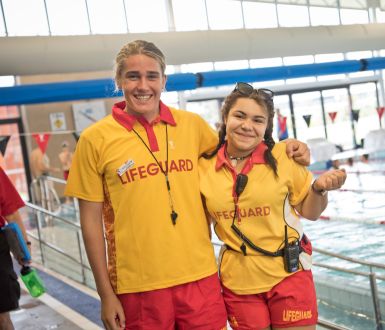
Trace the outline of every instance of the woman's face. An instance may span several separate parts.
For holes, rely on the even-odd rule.
[[[253,99],[240,97],[231,108],[225,121],[226,126],[227,146],[227,151],[230,156],[244,156],[251,153],[259,143],[263,141],[268,122],[268,117],[267,110],[261,106]]]
[[[159,105],[161,93],[166,83],[166,78],[162,73],[160,64],[153,58],[142,54],[129,56],[124,62],[124,67],[119,82],[126,101],[126,111],[130,114],[143,116],[150,122],[156,118],[159,112]]]

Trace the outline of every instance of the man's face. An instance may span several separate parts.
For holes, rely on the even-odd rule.
[[[162,73],[160,65],[154,58],[141,54],[129,56],[125,61],[125,64],[119,82],[126,101],[126,112],[133,115],[140,115],[146,118],[150,122],[156,118],[159,112],[159,105],[161,93],[166,83],[166,78]]]

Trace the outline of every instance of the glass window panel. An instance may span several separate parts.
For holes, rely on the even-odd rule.
[[[8,35],[11,36],[49,35],[48,26],[44,4],[42,0],[2,0],[7,23]]]
[[[346,53],[346,59],[351,60],[357,60],[365,58],[371,58],[373,56],[371,51],[359,51],[355,52],[350,52]]]
[[[199,114],[202,118],[204,118],[214,129],[220,120],[220,107],[221,105],[219,101],[215,99],[216,100],[214,100],[187,102],[186,106],[186,110],[189,111]]]
[[[342,24],[364,24],[369,23],[368,11],[364,10],[346,9],[341,9],[340,11]]]
[[[328,7],[338,7],[338,3],[337,0],[309,0],[309,5],[311,6]]]
[[[231,70],[244,69],[249,68],[249,65],[248,60],[241,60],[237,61],[222,61],[214,62],[214,66],[215,70]]]
[[[315,63],[319,63],[330,62],[340,61],[344,60],[344,55],[341,53],[331,53],[327,54],[316,54],[315,57]]]
[[[357,143],[360,143],[370,130],[380,129],[379,124],[377,110],[376,112],[377,105],[376,88],[375,83],[364,83],[362,84],[356,84],[350,86],[350,91],[352,98],[352,109],[359,110],[359,118],[358,122],[355,122],[356,137]]]
[[[197,30],[207,30],[208,28],[206,9],[205,5],[204,0],[193,0],[195,1],[187,0],[174,0],[172,1],[174,15],[175,27],[176,31]]]
[[[339,19],[339,13],[337,8],[328,8],[314,7],[310,7],[310,16],[311,24],[312,26],[331,25],[338,25],[340,24]]]
[[[249,61],[250,68],[260,68],[269,67],[282,66],[282,59],[281,57],[277,57],[275,58],[256,59],[253,59]]]
[[[310,64],[314,63],[314,59],[313,55],[304,55],[302,56],[288,56],[283,58],[283,61],[284,65],[295,65],[306,64]]]
[[[130,32],[163,32],[168,31],[168,27],[167,14],[165,6],[165,1],[143,0],[139,1],[135,0],[125,0],[126,10],[129,29]]]
[[[362,9],[366,9],[367,7],[367,1],[365,0],[340,0],[340,4],[341,8]]]
[[[124,10],[122,1],[118,0],[101,1],[99,0],[87,0],[88,7],[91,25],[92,34],[122,33],[127,32],[127,28],[125,19],[124,14]]]
[[[4,21],[3,17],[3,13],[0,9],[0,16],[1,14],[0,21],[0,36],[5,36],[6,34],[5,24]]]
[[[351,148],[353,139],[351,127],[350,116],[350,105],[349,99],[348,92],[346,88],[339,88],[341,89],[323,90],[322,93],[324,104],[326,119],[328,136],[328,140],[338,145],[341,145],[344,149]],[[335,119],[333,123],[328,113],[337,112]],[[341,132],[345,132],[345,134],[341,134]]]
[[[0,87],[7,87],[14,86],[15,84],[15,80],[14,76],[0,76]]]
[[[306,6],[284,5],[277,5],[279,25],[282,27],[306,26],[309,26],[309,19],[308,10]]]
[[[90,33],[89,28],[86,6],[84,0],[68,0],[64,1],[58,0],[46,0],[48,14],[49,16],[51,32],[52,35],[85,35]]]
[[[187,73],[190,72],[190,73],[201,72],[213,71],[214,70],[214,66],[212,62],[203,62],[205,63],[201,63],[183,64],[181,66],[181,72]]]
[[[278,135],[278,112],[281,116],[286,117],[286,123],[289,137],[294,137],[293,131],[293,127],[291,117],[289,98],[289,96],[287,95],[277,95],[279,96],[274,96],[275,115],[275,119],[273,123],[273,136],[276,142],[277,141],[279,140]]]
[[[164,103],[168,106],[174,107],[175,108],[179,108],[179,103],[178,92],[163,92],[161,98]]]
[[[239,1],[222,0],[206,0],[209,24],[210,29],[234,29],[243,28],[243,24],[242,13],[241,5]]]
[[[243,1],[243,9],[245,25],[246,28],[269,28],[278,26],[275,4],[253,2]]]
[[[267,81],[263,83],[264,87],[268,87],[266,88],[277,86],[281,86],[285,84],[285,82],[282,78],[282,80],[275,80]]]
[[[291,78],[286,80],[286,83],[289,84],[302,84],[312,82],[316,82],[316,77],[302,77],[300,78]]]
[[[376,22],[379,23],[385,23],[385,10],[382,10],[378,8],[376,8]]]
[[[356,78],[367,77],[374,76],[374,72],[372,71],[366,71],[362,72],[357,72],[348,74],[349,77],[352,78]]]
[[[166,65],[165,74],[167,75],[176,73],[176,69],[174,65]]]
[[[277,3],[281,4],[298,5],[307,5],[307,0],[277,0]]]
[[[339,80],[346,79],[346,75],[344,74],[337,74],[333,75],[329,75],[317,76],[317,80],[320,81],[328,81]]]
[[[312,92],[293,94],[292,98],[293,100],[297,138],[302,141],[307,141],[308,139],[325,137],[323,121],[322,115],[321,98],[320,100],[321,93],[317,91],[316,92]],[[308,127],[303,117],[303,116],[307,115],[311,115],[310,126]]]

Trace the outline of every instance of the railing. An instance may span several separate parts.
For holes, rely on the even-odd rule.
[[[95,287],[92,276],[91,269],[89,265],[85,254],[79,221],[79,210],[77,200],[73,200],[74,203],[72,207],[74,211],[73,218],[70,220],[60,215],[61,208],[55,208],[56,198],[60,202],[55,189],[52,183],[65,184],[66,181],[47,176],[43,176],[36,180],[32,183],[41,190],[41,207],[32,203],[26,203],[27,208],[35,215],[35,224],[36,232],[29,230],[27,234],[38,243],[42,264],[46,267],[48,254],[47,249],[65,257],[73,263],[80,267],[81,271],[81,276],[80,280],[73,277],[66,275],[90,287]],[[377,279],[385,281],[385,277],[375,273],[374,268],[385,270],[385,265],[377,263],[360,260],[313,247],[313,251],[325,255],[369,267],[369,272],[352,270],[330,265],[315,262],[314,266],[359,276],[364,276],[368,278],[370,283],[370,289],[373,305],[377,330],[384,330],[384,324],[381,313],[379,295],[377,285]],[[72,253],[68,253],[57,245],[46,239],[45,235],[46,229],[54,230],[57,224],[68,226],[70,232],[76,235],[76,247]],[[342,330],[346,328],[324,320],[319,320],[318,324],[327,329]],[[34,202],[39,202],[38,198],[34,195]],[[213,242],[213,245],[220,246],[221,244]],[[62,269],[56,269],[59,273]],[[69,245],[73,242],[67,241]],[[87,273],[91,275],[88,278]]]
[[[376,327],[377,330],[383,330],[384,322],[382,319],[378,289],[377,284],[377,279],[385,281],[385,276],[377,275],[372,269],[376,268],[385,270],[385,265],[377,263],[365,261],[355,258],[349,257],[335,253],[313,247],[313,251],[318,253],[336,258],[369,267],[369,272],[358,271],[329,265],[315,262],[312,264],[315,266],[333,270],[346,273],[353,274],[359,276],[367,277],[369,280],[374,312],[375,315]]]

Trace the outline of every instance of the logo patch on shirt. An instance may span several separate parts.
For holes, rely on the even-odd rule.
[[[169,145],[170,149],[174,150],[175,149],[175,145],[173,140],[169,140]]]
[[[133,166],[134,166],[134,161],[131,159],[130,159],[117,169],[117,174],[121,177],[127,170]]]

